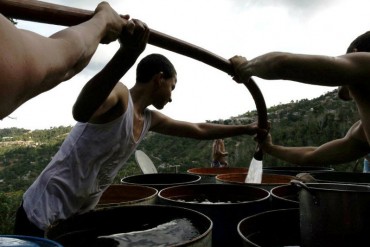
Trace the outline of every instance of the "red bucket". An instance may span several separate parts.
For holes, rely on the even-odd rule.
[[[248,169],[247,168],[237,167],[229,167],[217,168],[209,167],[207,168],[192,168],[188,170],[187,169],[187,173],[201,176],[201,183],[216,183],[216,181],[215,177],[218,175],[223,174],[242,173],[247,173]]]
[[[131,205],[142,205],[140,204],[147,205],[154,204],[156,200],[158,192],[159,191],[154,188],[146,186],[133,185],[113,184],[112,183],[102,195],[96,207],[97,208],[112,207],[116,206]]]
[[[286,175],[272,174],[263,174],[262,176],[262,180],[260,184],[250,183],[245,183],[245,181],[247,174],[240,174],[234,173],[236,174],[221,174],[216,176],[216,182],[219,183],[240,184],[255,186],[261,187],[265,189],[269,190],[279,185],[289,184],[292,179],[295,179],[295,177]]]

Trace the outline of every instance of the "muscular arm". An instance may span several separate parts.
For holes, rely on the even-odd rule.
[[[145,48],[149,35],[149,29],[145,24],[139,21],[135,21],[135,29],[131,35],[125,30],[122,35],[121,39],[122,43],[119,49],[113,57],[104,68],[89,81],[86,84],[79,95],[73,109],[73,115],[76,121],[87,122],[98,108],[103,104],[107,105],[106,99],[122,76],[130,69],[137,59],[138,57]],[[110,110],[105,105],[104,109]]]
[[[107,65],[86,84],[79,95],[73,107],[73,116],[76,121],[82,122],[86,122],[90,120],[96,110],[104,103],[105,107],[102,108],[108,110],[107,103],[104,102],[110,94],[113,89],[122,76],[130,69],[135,62],[138,56],[132,56],[124,49],[120,49],[114,56]],[[111,103],[109,106],[113,106]]]
[[[252,76],[256,76],[265,79],[272,80],[279,79],[296,81],[304,83],[316,85],[331,86],[347,85],[363,83],[370,80],[370,53],[362,52],[351,53],[336,57],[313,55],[296,54],[279,52],[272,52],[257,57],[249,61],[242,57],[236,56],[230,59],[236,72],[235,80],[239,82],[247,81]]]
[[[370,148],[366,141],[360,122],[358,122],[351,127],[345,137],[328,142],[318,147],[288,147],[272,144],[271,136],[268,137],[262,145],[263,150],[267,153],[275,157],[290,163],[298,165],[318,165],[339,164],[352,161],[362,157],[370,151]]]
[[[97,8],[94,16],[89,20],[79,25],[68,28],[54,34],[48,38],[26,30],[18,29],[4,17],[0,14],[0,81],[2,90],[0,92],[0,119],[4,118],[22,104],[31,98],[56,86],[61,82],[69,79],[80,71],[88,64],[98,45],[102,41],[107,43],[118,38],[118,35],[127,21],[114,12],[107,3],[101,3]]]
[[[150,130],[156,132],[163,134],[181,137],[185,137],[190,138],[207,140],[223,138],[240,135],[254,135],[258,131],[264,132],[258,128],[256,124],[244,125],[226,125],[206,123],[191,123],[183,121],[179,121],[168,117],[157,111],[152,111],[152,122]]]

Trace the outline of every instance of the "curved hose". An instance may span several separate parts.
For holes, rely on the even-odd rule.
[[[11,0],[0,0],[0,10],[3,15],[17,19],[66,26],[76,25],[88,20],[93,16],[94,12],[92,11],[39,1],[29,0],[25,1]],[[220,70],[232,76],[235,74],[229,61],[209,51],[179,39],[178,39],[152,29],[151,28],[148,43],[152,45],[184,55],[202,62]],[[265,129],[268,127],[267,116],[267,111],[265,101],[261,92],[254,80],[250,78],[250,81],[244,84],[251,94],[255,102],[258,115],[258,126]],[[258,147],[254,157],[259,160],[262,160],[262,151]]]

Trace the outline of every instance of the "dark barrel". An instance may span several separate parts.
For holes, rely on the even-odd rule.
[[[213,233],[213,247],[222,246],[241,246],[242,242],[237,232],[237,225],[239,221],[247,216],[255,214],[269,209],[269,201],[270,193],[265,189],[249,186],[229,184],[194,184],[190,185],[184,185],[169,187],[161,190],[158,195],[159,203],[163,204],[183,207],[192,209],[201,212],[210,217],[214,224]]]
[[[146,186],[136,185],[112,184],[107,189],[102,195],[100,199],[96,208],[108,207],[128,205],[154,204],[158,193],[158,190],[154,188]]]
[[[294,208],[298,208],[299,206],[299,191],[300,189],[293,185],[289,184],[285,185],[283,185],[277,186],[271,189],[270,194],[271,192],[271,201],[272,209],[279,209]]]
[[[275,167],[264,167],[263,170],[264,173],[268,173],[279,174],[295,176],[300,173],[308,173],[323,172],[327,172],[334,171],[334,168],[327,167],[309,166],[277,166]]]
[[[324,246],[331,247],[360,246],[368,246],[368,234],[370,231],[370,217],[368,213],[370,202],[370,187],[364,185],[346,184],[324,183],[309,183],[305,184],[296,180],[294,184],[301,188],[299,194],[300,226],[302,242],[302,246]]]
[[[267,211],[247,217],[238,223],[238,234],[242,237],[244,246],[247,247],[261,247],[284,246],[300,246],[301,240],[300,241],[299,218],[299,209],[281,209],[277,210]]]
[[[370,173],[350,172],[317,172],[309,174],[318,182],[323,183],[340,183],[359,184],[370,185]]]
[[[180,240],[170,245],[156,242],[150,244],[158,246],[202,246],[211,247],[212,225],[212,221],[205,215],[196,211],[184,208],[178,207],[155,205],[138,205],[136,206],[126,206],[107,208],[91,211],[85,214],[77,215],[56,224],[49,229],[46,234],[48,238],[59,242],[65,247],[109,247],[117,246],[116,240],[109,238],[100,238],[103,236],[126,233],[135,234],[136,242],[128,246],[148,246],[150,241],[147,239],[140,239],[140,233],[144,234],[150,229],[154,229],[159,226],[180,219],[185,219],[190,222],[196,230],[197,235],[187,240]],[[172,231],[168,235],[151,234],[159,239],[167,239],[174,236]]]

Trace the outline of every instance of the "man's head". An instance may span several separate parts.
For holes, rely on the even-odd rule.
[[[362,52],[370,52],[370,31],[368,31],[363,34],[359,36],[353,41],[352,42],[347,49],[347,53]],[[338,89],[338,95],[340,99],[347,101],[352,100],[347,86],[340,86]]]
[[[136,84],[140,84],[144,85],[150,83],[151,87],[151,98],[153,106],[158,109],[162,109],[167,103],[172,102],[172,92],[175,88],[177,81],[177,76],[176,71],[173,65],[165,56],[158,54],[151,54],[142,59],[139,63],[137,67],[136,74],[137,72]]]
[[[350,45],[347,49],[347,53],[358,52],[370,52],[370,31],[368,31],[361,35],[356,38]]]
[[[145,83],[149,81],[156,75],[161,72],[163,73],[163,77],[164,79],[168,79],[176,76],[176,71],[172,63],[164,56],[160,54],[150,54],[142,59],[139,63],[136,70],[136,82],[139,83]]]

